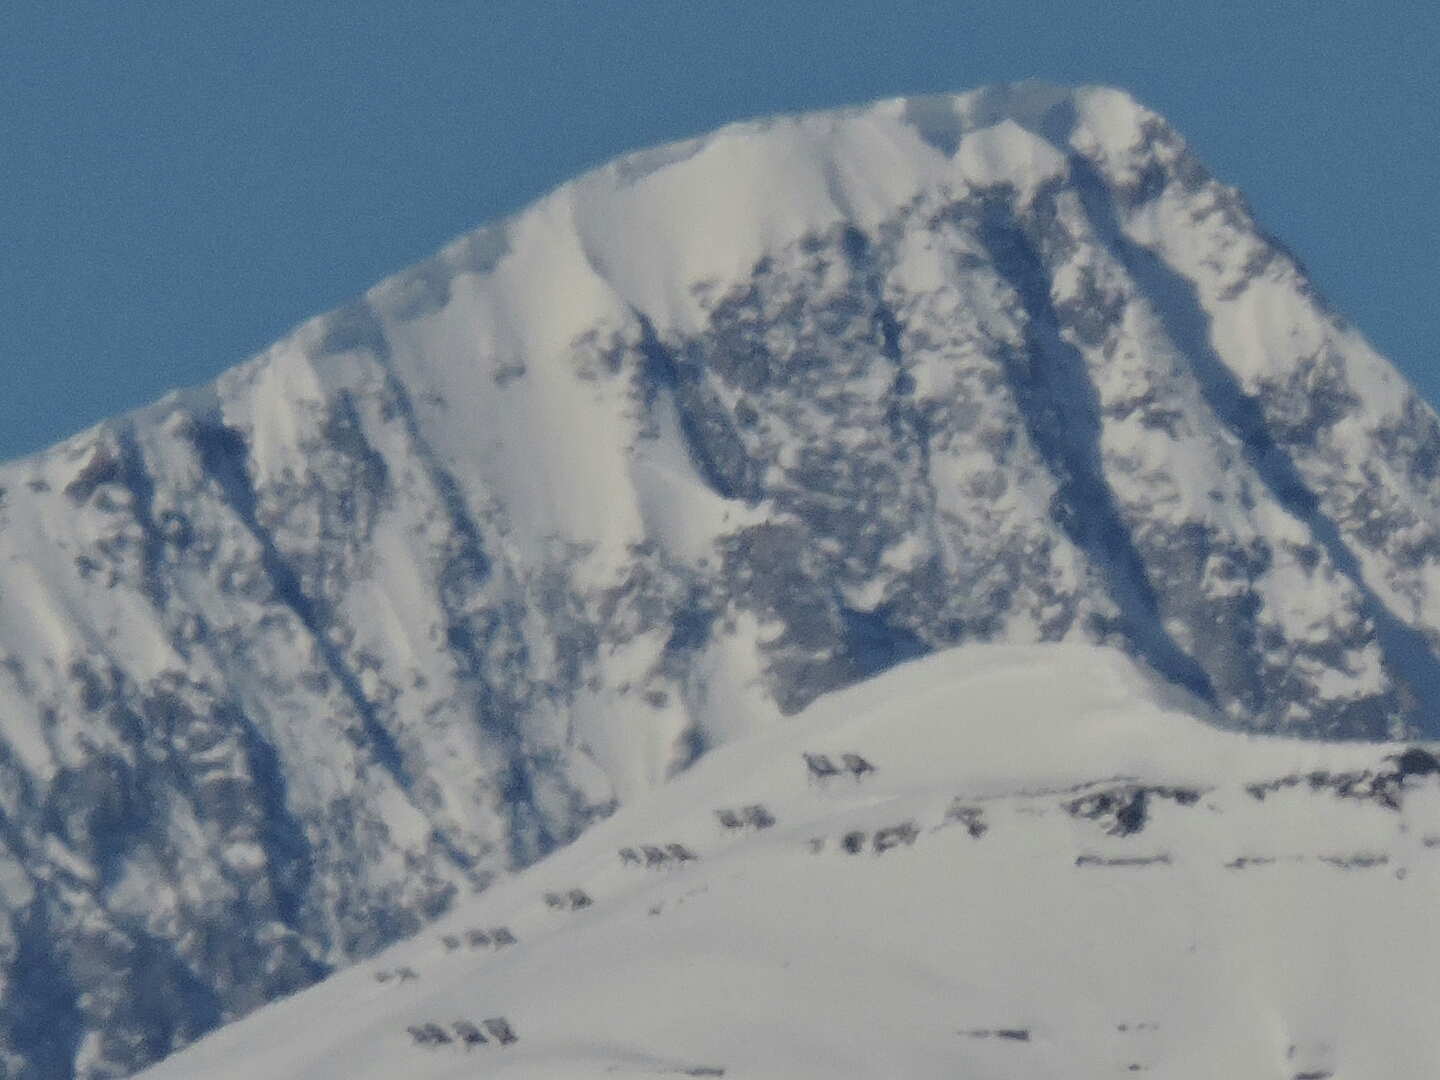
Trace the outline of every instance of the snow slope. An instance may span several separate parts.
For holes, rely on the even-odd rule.
[[[1118,91],[1022,84],[743,124],[603,166],[313,321],[208,386],[180,392],[0,470],[0,1072],[26,1080],[125,1076],[221,1025],[419,931],[464,898],[543,858],[717,749],[767,737],[814,701],[914,658],[980,642],[1110,644],[1205,702],[1216,722],[1237,730],[1378,740],[1440,732],[1440,422],[1399,376],[1315,296],[1299,266],[1162,119]]]
[[[564,850],[458,908],[425,934],[208,1038],[143,1076],[148,1080],[501,1077],[682,1076],[859,1078],[952,1076],[1095,1078],[1144,1073],[1176,1078],[1428,1076],[1440,1066],[1440,1042],[1428,1011],[1440,986],[1440,927],[1433,903],[1440,865],[1440,762],[1411,747],[1307,742],[1220,732],[1117,652],[1080,646],[974,646],[914,662],[818,701],[781,730],[712,752],[681,778],[619,812]],[[802,755],[859,753],[875,772],[815,779]],[[693,858],[650,868],[626,863],[617,851],[679,842]],[[518,1041],[465,1044],[455,1033],[503,1017]],[[519,943],[471,948],[467,933],[507,926]],[[762,826],[725,827],[721,812],[759,805]],[[451,1041],[425,1044],[427,1023]]]

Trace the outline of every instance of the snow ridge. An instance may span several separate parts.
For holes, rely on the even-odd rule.
[[[551,1078],[671,1076],[829,1078],[984,1076],[1097,1080],[1122,1075],[1326,1077],[1431,1075],[1440,1047],[1426,1007],[1438,982],[1430,900],[1440,869],[1440,760],[1422,747],[1248,737],[1202,725],[1180,694],[1147,677],[1116,651],[1076,645],[976,646],[925,657],[821,700],[775,731],[719,749],[673,783],[625,808],[558,853],[458,908],[421,935],[206,1039],[145,1075],[154,1080],[207,1080],[485,1076]]]

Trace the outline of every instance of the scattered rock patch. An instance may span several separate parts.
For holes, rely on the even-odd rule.
[[[1125,783],[1087,793],[1064,804],[1066,811],[1076,817],[1103,823],[1110,835],[1127,836],[1142,831],[1148,819],[1150,800],[1154,798],[1168,799],[1183,807],[1197,804],[1202,792],[1193,788]]]

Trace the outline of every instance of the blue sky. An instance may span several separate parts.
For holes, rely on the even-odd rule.
[[[1168,117],[1222,178],[1242,188],[1263,223],[1304,259],[1320,289],[1435,402],[1440,401],[1440,153],[1440,5],[1403,2],[1012,0],[963,3],[657,0],[549,2],[174,0],[63,4],[55,0],[3,0],[0,20],[0,459],[31,452],[101,418],[219,374],[310,316],[345,301],[463,231],[519,208],[570,176],[630,149],[702,132],[734,119],[1024,78],[1120,85]]]

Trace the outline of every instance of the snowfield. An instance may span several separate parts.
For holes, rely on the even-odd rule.
[[[420,936],[212,1035],[144,1074],[145,1080],[277,1080],[715,1076],[796,1080],[965,1076],[1078,1080],[1139,1074],[1178,1078],[1418,1078],[1440,1074],[1440,1034],[1431,1015],[1440,989],[1440,764],[1423,746],[1316,742],[1223,732],[1205,721],[1204,709],[1113,650],[1076,645],[969,646],[905,664],[858,686],[823,697],[781,728],[710,752],[691,769],[529,869],[464,903]]]

